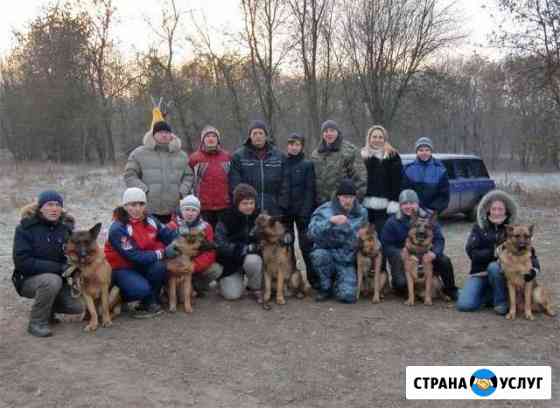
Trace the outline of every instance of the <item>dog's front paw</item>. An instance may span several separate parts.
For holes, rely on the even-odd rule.
[[[534,320],[534,316],[531,312],[529,313],[525,313],[525,318],[528,320],[532,320],[530,321]]]
[[[85,332],[92,332],[96,330],[98,326],[97,324],[89,323],[84,329]]]
[[[407,299],[404,303],[405,305],[410,306],[414,306],[414,299]]]
[[[276,304],[280,305],[284,305],[286,302],[284,298],[277,298],[276,300]]]
[[[105,320],[102,324],[103,327],[107,328],[112,326],[112,322],[109,318],[109,320]]]
[[[169,312],[171,313],[175,313],[176,311],[176,306],[169,306]]]
[[[424,305],[431,306],[433,305],[432,299],[425,299],[424,301]]]
[[[371,300],[371,301],[373,304],[377,304],[381,302],[381,298],[378,296],[374,296]]]
[[[191,305],[184,305],[184,309],[185,313],[189,313],[189,314],[193,312],[193,309]]]
[[[515,313],[510,312],[506,314],[505,318],[508,320],[514,320],[516,317]]]

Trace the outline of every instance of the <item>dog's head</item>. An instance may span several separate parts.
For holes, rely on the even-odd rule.
[[[509,247],[516,252],[522,252],[527,250],[531,248],[532,244],[532,238],[534,229],[534,225],[507,225],[506,227],[507,237],[506,241]]]
[[[284,226],[279,218],[271,216],[265,213],[260,213],[255,222],[256,226],[256,235],[258,239],[271,243],[278,242],[283,236],[285,232]]]
[[[77,230],[72,232],[65,246],[65,253],[71,262],[78,266],[84,266],[90,264],[93,260],[93,259],[97,254],[98,249],[97,238],[101,229],[102,224],[98,222],[95,226],[88,230]]]
[[[200,252],[217,249],[215,243],[207,240],[204,231],[198,230],[193,230],[179,236],[176,241],[177,248],[178,248],[182,255],[193,257],[197,256]]]
[[[375,225],[371,224],[366,224],[359,229],[357,234],[359,242],[359,249],[365,254],[371,254],[375,253],[378,248],[378,239],[376,230]]]
[[[419,216],[415,211],[411,216],[411,222],[409,232],[409,237],[416,243],[420,245],[429,241],[433,238],[433,232],[434,226],[436,219],[436,214],[432,213],[429,217],[423,217]]]

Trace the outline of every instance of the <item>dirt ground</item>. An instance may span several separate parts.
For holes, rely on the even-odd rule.
[[[0,407],[200,407],[426,407],[430,406],[445,407],[557,407],[560,388],[559,320],[538,315],[533,323],[521,319],[511,323],[487,310],[471,314],[458,312],[439,300],[432,308],[421,305],[411,308],[403,305],[401,300],[390,297],[382,304],[375,306],[363,299],[357,305],[344,305],[332,302],[318,304],[310,300],[289,299],[286,306],[275,306],[268,313],[248,299],[232,302],[221,300],[215,293],[196,302],[194,314],[166,314],[151,320],[136,320],[126,316],[116,318],[113,327],[90,334],[83,332],[84,323],[72,321],[56,325],[52,338],[38,339],[27,335],[26,329],[30,300],[19,298],[11,286],[11,245],[17,218],[15,207],[39,188],[35,181],[24,188],[16,181],[9,182],[0,178],[0,188],[12,188],[12,193],[0,201]],[[405,401],[404,377],[406,365],[552,365],[552,401],[486,401]],[[109,174],[100,182],[96,178],[64,180],[68,203],[74,201],[73,212],[87,226],[98,220],[107,221],[120,183]],[[560,235],[559,208],[541,207],[522,210],[522,218],[537,224],[536,246],[544,269],[540,280],[556,291],[555,299],[559,300],[560,288],[557,270]],[[460,286],[468,271],[464,243],[471,224],[462,219],[444,222],[448,254],[452,257]]]

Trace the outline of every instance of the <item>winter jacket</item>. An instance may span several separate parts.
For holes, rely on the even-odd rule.
[[[303,152],[296,156],[288,156],[284,164],[284,173],[283,186],[280,201],[280,206],[285,215],[302,217],[308,220],[315,208],[316,196],[316,180],[313,162],[304,158]]]
[[[381,233],[380,239],[383,247],[383,251],[386,256],[398,256],[403,248],[410,229],[411,218],[402,213],[399,208],[399,211],[388,219]],[[445,246],[445,242],[440,225],[436,222],[434,226],[433,233],[434,233],[432,251],[437,256],[443,255]],[[428,214],[425,210],[419,209],[419,216],[426,217]]]
[[[61,275],[66,267],[67,259],[64,252],[64,245],[71,233],[74,225],[74,218],[64,212],[59,220],[53,223],[43,218],[39,212],[36,203],[22,207],[20,224],[16,227],[13,248],[13,260],[15,268],[13,272],[12,279],[17,292],[21,293],[22,285],[26,278],[36,275],[47,273]]]
[[[189,166],[194,171],[193,192],[200,199],[201,205],[203,211],[213,211],[227,209],[230,205],[228,174],[230,168],[231,154],[227,151],[220,148],[212,152],[205,151],[201,146],[198,150],[191,155],[189,161]]]
[[[400,156],[395,150],[385,151],[384,155],[382,159],[372,156],[367,155],[367,152],[362,149],[361,156],[364,160],[367,173],[367,183],[366,196],[362,203],[366,208],[374,210],[386,210],[390,202],[395,203],[391,206],[396,210],[398,205],[398,198],[401,191],[402,171],[402,164]]]
[[[312,152],[311,159],[313,161],[316,175],[317,195],[317,205],[329,202],[333,197],[342,179],[348,178],[352,179],[359,197],[364,197],[366,188],[366,182],[367,176],[365,166],[357,148],[352,144],[344,139],[340,133],[335,142],[328,146],[324,141]]]
[[[203,231],[205,235],[206,240],[210,242],[214,242],[214,232],[212,226],[208,223],[199,217],[198,220],[190,226],[186,224],[187,223],[178,218],[179,228],[175,230],[175,237],[194,231]],[[192,259],[193,267],[193,274],[195,274],[206,271],[216,260],[216,251],[214,250],[201,251],[197,256]],[[174,246],[173,242],[171,245]]]
[[[279,197],[282,189],[284,154],[277,148],[273,145],[267,142],[264,148],[265,152],[262,161],[258,153],[251,143],[249,138],[244,145],[235,151],[232,158],[229,176],[229,180],[230,196],[233,196],[233,192],[239,183],[246,183],[252,186],[258,192],[257,201],[257,208],[262,211],[266,211],[271,215],[281,215],[281,211],[279,205]]]
[[[136,267],[150,265],[162,259],[166,245],[170,244],[177,234],[171,229],[162,225],[157,219],[149,216],[141,220],[131,220],[123,207],[117,207],[114,212],[114,219],[109,228],[108,240],[105,243],[104,250],[107,260],[113,269],[133,269]]]
[[[418,158],[414,161],[406,165],[403,170],[402,190],[411,189],[418,193],[420,201],[420,207],[441,213],[448,207],[450,196],[449,181],[447,171],[442,162],[432,157],[426,161],[422,161]]]
[[[138,187],[147,193],[147,208],[150,213],[161,215],[172,214],[181,198],[189,194],[192,187],[192,172],[188,165],[188,155],[181,150],[181,140],[176,137],[167,145],[157,144],[151,132],[147,132],[144,137],[142,145],[133,150],[128,159],[124,174],[124,180],[127,187]]]
[[[317,208],[312,215],[308,230],[308,236],[313,242],[313,249],[325,249],[331,251],[335,260],[345,263],[353,263],[358,245],[357,231],[368,222],[368,217],[367,210],[356,199],[350,212],[346,213],[339,203],[336,197]],[[346,215],[349,219],[348,223],[337,225],[330,222],[331,217],[342,214]]]
[[[506,237],[506,225],[515,223],[517,218],[518,211],[518,207],[513,197],[507,193],[499,190],[495,190],[486,194],[480,201],[477,212],[477,223],[473,225],[466,244],[466,252],[471,260],[471,268],[470,273],[475,274],[487,270],[488,266],[491,262],[497,261],[496,251],[496,247],[505,241]],[[506,209],[506,219],[503,224],[498,225],[491,223],[488,218],[490,204],[497,199],[505,203]],[[540,269],[540,264],[533,248],[531,260],[534,268],[537,273]]]
[[[255,221],[258,215],[257,209],[253,214],[248,216],[239,212],[236,208],[231,208],[225,212],[222,219],[218,224],[216,228],[215,240],[217,248],[218,261],[224,268],[221,278],[228,276],[236,272],[241,268],[246,247],[250,244],[256,243],[256,238],[254,234]]]

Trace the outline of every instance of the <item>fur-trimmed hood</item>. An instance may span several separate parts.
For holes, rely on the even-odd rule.
[[[480,228],[485,230],[489,225],[488,216],[489,208],[492,202],[496,200],[499,200],[505,203],[507,217],[505,223],[512,224],[516,222],[519,211],[518,205],[513,197],[509,194],[501,190],[493,190],[486,194],[481,200],[478,206],[477,213],[477,222]]]
[[[42,215],[40,214],[37,200],[31,203],[24,206],[20,209],[20,221],[24,227],[29,226],[43,219]],[[63,208],[60,220],[61,223],[73,230],[75,225],[75,218],[71,215]]]
[[[153,136],[152,131],[145,132],[143,139],[143,145],[151,150],[155,150],[157,143]],[[169,152],[173,153],[174,152],[180,151],[182,146],[180,138],[174,134],[174,138],[170,141],[169,145]]]

